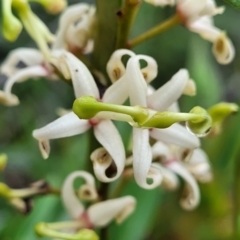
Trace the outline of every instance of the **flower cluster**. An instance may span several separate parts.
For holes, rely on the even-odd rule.
[[[200,202],[200,193],[197,181],[204,183],[211,181],[213,176],[207,154],[202,150],[199,138],[210,134],[215,135],[220,132],[222,123],[227,116],[238,110],[238,105],[227,103],[220,103],[206,110],[198,105],[187,113],[181,112],[177,100],[183,95],[194,96],[197,90],[194,81],[190,77],[187,69],[181,69],[173,75],[171,79],[158,89],[154,89],[150,84],[158,75],[158,64],[152,57],[145,55],[138,55],[129,49],[121,48],[113,52],[106,66],[107,76],[103,76],[104,80],[110,79],[111,83],[106,88],[102,95],[95,80],[104,74],[86,65],[86,61],[79,60],[94,50],[94,33],[96,26],[96,10],[94,6],[84,3],[73,5],[65,9],[60,18],[59,27],[55,35],[51,34],[47,28],[31,10],[28,1],[13,0],[3,1],[4,13],[4,21],[3,28],[4,36],[9,40],[15,40],[21,30],[22,25],[19,18],[37,44],[40,50],[23,48],[12,51],[2,65],[0,69],[8,78],[0,94],[0,103],[9,106],[14,106],[20,103],[18,97],[11,92],[14,84],[33,78],[46,78],[52,80],[62,79],[72,84],[76,100],[74,101],[72,110],[65,111],[58,119],[40,128],[33,131],[33,136],[38,142],[41,154],[45,160],[50,156],[50,140],[68,137],[85,133],[91,128],[96,139],[102,146],[89,153],[89,158],[92,162],[94,175],[100,182],[109,183],[125,176],[132,177],[141,188],[150,189],[161,187],[168,190],[175,190],[180,184],[178,176],[185,180],[185,186],[183,196],[180,201],[181,206],[188,210],[194,209]],[[60,223],[39,223],[36,227],[37,235],[70,239],[77,239],[87,235],[86,239],[98,239],[94,232],[81,229],[93,229],[107,226],[114,218],[119,224],[134,211],[137,200],[132,196],[117,197],[112,199],[102,199],[95,185],[94,177],[89,173],[83,170],[79,170],[70,174],[64,182],[60,191],[63,203],[73,221]],[[216,6],[214,0],[182,0],[172,1],[146,0],[146,2],[159,6],[176,6],[176,12],[178,21],[191,31],[196,32],[205,39],[213,43],[213,54],[219,63],[226,64],[233,60],[234,54],[234,47],[226,34],[213,25],[212,19],[214,15],[223,13],[224,8]],[[0,187],[0,194],[20,209],[25,207],[23,200],[27,197],[49,193],[49,189],[35,184],[26,189],[14,190],[1,182]],[[126,152],[122,138],[113,121],[121,121],[132,126],[130,154]],[[45,1],[35,0],[43,5],[49,11],[56,14],[66,6],[65,1]],[[86,182],[79,190],[75,190],[73,186],[75,179],[80,177]],[[95,201],[86,208],[80,200]],[[20,61],[26,64],[25,68],[17,67]],[[6,159],[0,156],[0,162],[3,167]],[[12,14],[12,8],[16,10],[19,19]],[[70,229],[70,233],[61,233],[57,231]],[[186,122],[186,127],[181,123]],[[122,61],[127,57],[128,61]]]

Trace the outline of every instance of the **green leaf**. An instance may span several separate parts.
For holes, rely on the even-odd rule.
[[[237,9],[240,10],[240,0],[223,0],[226,2]]]
[[[221,77],[219,72],[213,59],[209,43],[202,39],[198,35],[192,34],[188,50],[188,56],[186,64],[186,68],[188,69],[190,74],[190,78],[192,78],[196,84],[197,91],[196,96],[192,97],[183,97],[182,102],[184,112],[187,111],[197,105],[206,108],[210,107],[212,105],[217,103],[220,99],[221,94],[222,90],[221,81]]]

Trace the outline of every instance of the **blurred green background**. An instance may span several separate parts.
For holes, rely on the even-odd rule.
[[[114,223],[110,224],[109,239],[120,240],[156,240],[160,239],[173,240],[214,240],[231,239],[232,225],[232,193],[237,190],[233,188],[233,176],[234,164],[240,145],[240,113],[226,120],[221,135],[214,138],[202,139],[202,146],[209,156],[214,174],[214,180],[209,184],[200,184],[201,192],[201,204],[196,210],[189,212],[182,210],[178,202],[181,195],[181,189],[176,192],[169,192],[159,189],[149,191],[141,189],[131,180],[123,191],[122,195],[130,194],[136,196],[138,203],[135,212],[120,227]],[[1,181],[8,183],[11,187],[18,188],[26,186],[31,182],[41,179],[46,179],[54,187],[59,188],[67,175],[75,170],[84,168],[89,160],[88,147],[91,140],[89,133],[73,137],[55,140],[51,141],[51,153],[49,159],[44,161],[40,154],[37,142],[32,137],[32,131],[56,119],[56,109],[60,107],[71,108],[74,98],[72,88],[63,81],[50,81],[43,79],[38,80],[30,80],[14,86],[13,91],[19,97],[21,104],[16,107],[10,107],[0,106],[0,152],[8,153],[9,161],[6,170],[0,174]],[[225,13],[214,18],[216,24],[220,29],[226,30],[236,49],[236,56],[233,62],[227,66],[217,64],[211,52],[211,44],[181,26],[176,27],[165,33],[140,45],[134,49],[138,53],[150,55],[157,60],[159,68],[157,79],[153,82],[154,86],[160,86],[172,77],[171,76],[181,68],[188,68],[192,79],[197,83],[197,95],[193,97],[183,97],[180,102],[182,111],[188,111],[196,104],[207,108],[220,101],[231,101],[239,103],[240,77],[240,33],[239,29],[240,13],[227,5]],[[54,196],[35,198],[33,211],[26,216],[21,215],[8,205],[4,200],[0,199],[0,240],[26,240],[39,239],[34,233],[34,226],[38,221],[52,222],[69,219],[59,198]],[[175,13],[173,8],[159,8],[143,3],[136,20],[131,35],[136,36]],[[9,52],[18,47],[36,47],[33,42],[24,31],[15,43],[6,42],[0,34],[0,62],[2,62]],[[57,26],[58,16],[48,15],[38,4],[33,4],[33,10],[50,28],[54,32]],[[130,127],[124,123],[117,123],[127,146]],[[0,76],[0,87],[2,88],[5,78]],[[218,5],[226,5],[223,1],[217,1]],[[79,1],[68,1],[72,4]]]

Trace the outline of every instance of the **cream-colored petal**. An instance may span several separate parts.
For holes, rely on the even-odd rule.
[[[225,8],[223,7],[217,7],[215,1],[216,0],[207,0],[206,4],[205,4],[204,8],[200,13],[200,15],[205,16],[203,15],[213,16],[218,14],[222,14],[224,12]]]
[[[67,38],[66,34],[69,27],[69,26],[73,24],[89,11],[89,9],[91,5],[84,3],[78,3],[80,4],[76,4],[72,5],[65,9],[65,11],[61,14],[59,22],[59,27],[57,33],[57,35],[55,41],[53,45],[53,49],[58,49],[65,48],[66,46],[66,38]]]
[[[9,77],[13,76],[16,72],[20,70],[17,66],[19,64],[18,63],[22,62],[26,65],[28,66],[39,65],[43,62],[43,56],[40,51],[36,50],[38,49],[24,48],[19,48],[14,50],[9,53],[6,59],[2,64],[0,68],[0,72],[3,74],[7,75]]]
[[[122,61],[123,55],[124,57],[126,55],[130,57],[135,56],[135,53],[132,51],[125,49],[118,49],[120,50],[116,50],[111,56],[107,64],[107,65],[106,69],[109,77],[113,84],[115,82],[122,77],[125,73],[125,67]]]
[[[179,186],[179,180],[175,173],[169,169],[165,167],[164,167],[158,163],[153,163],[152,165],[156,168],[158,168],[159,169],[162,176],[162,181],[160,187],[161,187],[167,190],[171,191],[176,190]]]
[[[49,72],[43,67],[39,65],[40,66],[33,66],[22,69],[21,69],[9,78],[6,81],[3,88],[3,91],[0,91],[0,102],[8,106],[14,106],[19,104],[19,100],[18,97],[11,93],[12,88],[15,83],[18,82],[18,83],[21,82],[25,81],[31,78],[41,77],[48,76]]]
[[[4,90],[8,96],[8,93],[10,96],[13,85],[17,82],[22,82],[27,80],[31,78],[42,77],[48,76],[49,74],[49,73],[45,68],[40,65],[38,66],[33,66],[25,68],[22,69],[15,73],[12,77],[8,78],[4,85]]]
[[[124,76],[122,76],[119,80],[115,82],[109,87],[108,87],[103,96],[102,101],[105,102],[114,104],[118,104],[120,105],[124,103],[127,99],[129,94],[128,93],[128,85],[126,80]]]
[[[120,198],[109,200],[102,202],[97,203],[89,207],[87,211],[90,221],[94,226],[99,227],[103,227],[107,225],[114,219],[115,219],[117,223],[121,223],[122,222],[133,212],[135,208],[136,202],[135,198],[131,196],[126,196]]]
[[[71,77],[73,85],[76,98],[86,95],[96,97],[94,98],[99,99],[99,92],[97,86],[93,77],[88,69],[79,59],[69,52],[63,50],[60,54],[59,51],[55,53],[55,58],[53,53],[51,61],[59,70],[67,78]]]
[[[187,83],[183,91],[183,94],[190,96],[195,96],[196,94],[196,85],[194,81],[190,79],[187,81]]]
[[[39,140],[38,142],[40,151],[43,158],[43,159],[47,159],[49,156],[51,148],[50,145],[49,140]]]
[[[147,97],[147,103],[149,107],[155,110],[159,111],[163,111],[167,109],[170,106],[183,94],[184,90],[186,87],[189,79],[189,75],[187,70],[185,69],[181,69],[166,83],[152,94]]]
[[[190,171],[197,180],[203,183],[208,182],[212,180],[213,176],[210,164],[208,157],[205,152],[201,149],[200,150],[199,148],[194,150],[192,155],[190,159],[189,158],[189,162],[185,163],[186,168]]]
[[[13,94],[8,94],[8,95],[3,91],[0,90],[0,103],[6,106],[14,106],[18,105],[20,101],[19,100],[17,96]]]
[[[175,0],[146,0],[144,1],[155,6],[159,6],[164,7],[169,5],[170,6],[174,6],[175,4]]]
[[[56,120],[45,126],[39,129],[33,131],[33,137],[40,141],[40,149],[45,159],[48,155],[50,150],[46,152],[42,147],[42,143],[46,143],[47,140],[61,138],[77,135],[87,131],[91,126],[88,121],[89,120],[84,120],[80,119],[72,112],[71,112],[64,115]]]
[[[230,63],[233,59],[235,55],[235,50],[233,45],[231,41],[226,34],[226,33],[214,26],[213,21],[210,17],[206,16],[202,17],[195,21],[189,24],[188,27],[191,31],[198,33],[201,37],[213,43],[213,46],[212,51],[217,61],[221,64],[226,64]]]
[[[164,162],[173,157],[170,149],[167,145],[162,142],[158,141],[152,146],[151,151],[152,149],[152,155],[153,159],[158,160],[158,162],[161,161],[159,162]]]
[[[113,181],[120,177],[123,171],[126,157],[125,156],[125,152],[122,140],[120,135],[114,124],[113,124],[111,120],[102,120],[95,126],[94,127],[94,134],[96,138],[99,142],[104,148],[111,158],[114,163],[115,163],[116,169],[116,174],[114,177],[110,177],[106,176],[104,169],[106,169],[106,162],[102,162],[104,163],[102,167],[101,166],[101,161],[95,161],[94,169],[96,176],[100,181],[107,182]],[[109,167],[109,159],[107,162]]]
[[[93,163],[93,168],[95,175],[97,178],[99,180],[103,182],[108,182],[110,181],[108,177],[106,175],[106,171],[111,165],[113,161],[113,160],[111,156],[105,148],[101,147],[96,149],[91,153],[90,158]]]
[[[33,131],[33,134],[34,138],[41,140],[50,139],[54,139],[67,137],[77,135],[86,132],[91,126],[88,121],[88,120],[79,119],[73,112],[71,112],[64,115],[56,120],[41,128]]]
[[[166,167],[168,168],[183,178],[186,182],[186,184],[182,199],[181,199],[180,203],[183,208],[187,210],[191,210],[197,207],[200,201],[200,195],[199,188],[194,178],[188,171],[181,163],[176,161],[171,161]]]
[[[138,56],[131,57],[128,62],[127,64],[126,73],[126,80],[128,84],[130,102],[132,106],[139,105],[146,107],[147,105],[146,97],[147,95],[147,84],[144,78],[140,68],[140,60],[144,60],[146,62],[150,69],[156,68],[157,65],[155,60],[153,58],[143,55],[136,55]],[[153,74],[149,71],[145,73],[150,75]]]
[[[177,10],[185,21],[185,23],[193,21],[201,16],[201,13],[204,9],[206,5],[208,0],[177,0]]]
[[[225,32],[221,32],[217,38],[214,42],[213,46],[212,51],[217,61],[221,64],[227,64],[231,62],[235,56],[235,49],[231,41],[227,36]]]
[[[189,30],[198,34],[203,38],[211,42],[214,42],[218,36],[220,32],[220,31],[216,26],[215,28],[213,20],[212,18],[208,16],[203,16],[205,17],[198,18],[198,19],[194,21],[189,23],[187,26]]]
[[[88,11],[82,15],[81,16],[75,24],[71,24],[68,28],[66,34],[66,40],[70,47],[75,48],[73,47],[77,47],[80,49],[84,49],[86,45],[87,47],[88,41],[91,37],[91,31],[93,28],[95,10],[95,7],[91,5]]]
[[[76,171],[68,175],[68,176],[65,180],[62,187],[61,195],[63,203],[70,216],[74,219],[78,219],[84,211],[84,207],[82,203],[79,200],[75,193],[74,185],[73,185],[76,178],[83,178],[86,183],[84,186],[88,185],[88,189],[90,189],[97,195],[94,179],[92,175],[87,172],[83,171]]]
[[[169,144],[172,144],[186,148],[196,148],[200,146],[200,142],[198,138],[194,135],[189,132],[186,128],[181,125],[176,123],[177,124],[174,124],[168,128],[164,129],[151,129],[150,132],[150,136],[155,139]]]
[[[152,189],[156,187],[161,184],[162,177],[160,173],[154,169],[151,169],[152,155],[151,149],[149,143],[149,131],[146,129],[142,130],[144,129],[133,128],[133,164],[134,176],[137,183],[140,187],[147,189]],[[148,184],[147,179],[151,178],[152,182]]]

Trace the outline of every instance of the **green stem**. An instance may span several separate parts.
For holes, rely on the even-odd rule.
[[[95,68],[106,76],[107,76],[106,71],[106,64],[110,57],[113,52],[114,52],[116,44],[117,28],[117,18],[116,14],[121,7],[121,0],[97,0],[96,3],[97,10],[96,17],[96,30],[94,38],[94,43],[93,62],[94,68]],[[108,78],[108,83],[111,83]]]
[[[108,199],[108,193],[109,187],[109,183],[105,183],[101,182],[99,188],[98,192],[102,202],[103,201],[104,201]],[[109,239],[108,234],[108,226],[104,226],[106,227],[102,227],[100,231],[100,239],[107,240]]]
[[[165,21],[154,27],[150,29],[144,33],[129,41],[128,43],[128,47],[131,48],[132,48],[141,43],[162,33],[177,25],[181,23],[181,20],[178,14],[175,14],[175,15],[171,17]]]
[[[232,213],[233,217],[233,238],[231,239],[240,239],[240,232],[238,229],[238,219],[240,215],[240,183],[239,179],[240,173],[240,151],[239,149],[234,159],[233,172],[233,181],[232,198],[233,204],[232,209],[233,209]]]
[[[131,28],[136,16],[140,6],[141,2],[140,0],[125,0],[122,9],[117,12],[118,20],[118,27],[117,38],[116,49],[125,48],[128,40],[129,35]]]

